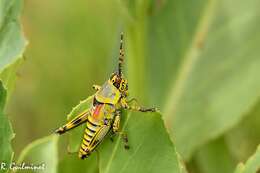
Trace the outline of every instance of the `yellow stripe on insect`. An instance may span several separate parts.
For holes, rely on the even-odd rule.
[[[87,147],[89,144],[90,143],[86,140],[83,140],[83,142]]]
[[[98,127],[93,125],[89,122],[87,122],[87,127],[92,130],[95,131],[100,127]]]
[[[84,134],[84,139],[91,141],[90,140],[92,139],[86,134]]]
[[[81,144],[81,148],[85,150],[88,148],[88,147],[83,144],[82,146]]]
[[[94,135],[94,133],[89,130],[84,131],[90,136],[93,137]]]
[[[81,147],[80,152],[81,154],[86,155],[87,154],[86,151],[84,151]]]
[[[84,135],[84,139],[88,140],[86,141],[91,141],[91,137],[85,134]]]

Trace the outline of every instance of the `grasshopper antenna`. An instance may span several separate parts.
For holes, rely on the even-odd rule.
[[[119,59],[118,66],[118,72],[119,76],[122,76],[122,66],[124,59],[123,43],[123,32],[121,32],[120,39],[120,48],[119,53],[119,57],[118,61]]]

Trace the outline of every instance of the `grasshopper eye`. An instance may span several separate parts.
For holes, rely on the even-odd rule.
[[[124,82],[122,82],[121,85],[120,89],[123,90],[124,90],[126,86]]]
[[[115,83],[116,81],[116,77],[114,76],[111,80],[112,83]]]
[[[117,74],[113,73],[110,78],[110,81],[113,83],[117,82],[116,81],[116,75]]]

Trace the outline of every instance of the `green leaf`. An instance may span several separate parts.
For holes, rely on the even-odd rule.
[[[112,142],[108,139],[105,140],[103,144],[99,147],[100,161],[100,173],[115,173],[113,172],[124,173],[138,172],[147,173],[167,173],[171,172],[176,173],[185,171],[178,159],[175,148],[166,131],[163,125],[163,122],[159,113],[133,113],[123,114],[123,118],[121,126],[122,127],[122,131],[127,133],[129,141],[130,149],[125,151],[122,138],[118,137]]]
[[[65,157],[59,162],[59,166],[58,173],[69,173],[73,172],[84,173],[97,173],[99,172],[98,168],[97,153],[94,152],[88,159],[83,160],[79,159],[77,155],[68,155],[70,154],[65,155]]]
[[[19,19],[20,14],[22,6],[22,0],[4,0],[0,2],[0,60],[0,77],[4,84],[5,88],[7,88],[8,96],[9,98],[11,92],[13,89],[16,78],[16,72],[22,61],[23,53],[27,44],[27,41],[23,35]]]
[[[11,163],[13,155],[13,153],[11,145],[11,140],[12,140],[14,136],[12,128],[10,123],[7,117],[4,112],[4,110],[6,99],[6,91],[1,81],[0,82],[0,157],[1,163],[5,164],[5,167],[6,169],[0,169],[0,172],[3,173],[7,171],[7,169],[8,165]]]
[[[19,17],[22,6],[22,0],[4,0],[0,2],[0,56],[0,71],[4,70],[6,68],[10,65],[16,62],[18,58],[21,58],[27,44],[27,42],[24,37],[21,31],[21,25],[20,27]]]
[[[123,146],[122,140],[118,137],[114,139],[114,142],[111,142],[108,136],[104,140],[97,149],[99,156],[99,163],[100,173],[119,172],[123,173],[126,172],[168,172],[185,172],[185,169],[179,161],[174,147],[163,125],[163,122],[159,113],[138,113],[134,113],[124,114],[121,126],[123,131],[127,131],[129,138],[129,143],[131,148],[129,150],[125,150]],[[77,152],[81,143],[82,137],[84,131],[83,127],[78,127],[70,131],[70,151]],[[91,106],[93,97],[91,96],[76,106],[68,116],[68,119],[71,119]],[[95,157],[94,152],[88,159],[94,159],[91,157]]]
[[[7,102],[15,86],[15,82],[17,77],[17,71],[20,66],[23,62],[23,59],[17,59],[16,62],[10,65],[6,68],[0,73],[0,78],[3,82],[5,87],[7,90],[8,95]]]
[[[136,36],[136,37],[129,35],[134,41],[128,43],[130,48],[137,44],[139,49],[127,49],[132,52],[126,52],[127,59],[140,59],[146,74],[140,74],[147,77],[141,83],[137,74],[134,74],[131,78],[137,77],[136,83],[133,79],[129,84],[129,88],[133,85],[138,85],[137,89],[149,83],[149,87],[144,87],[144,89],[138,91],[134,90],[134,94],[140,92],[146,92],[141,96],[147,96],[151,103],[155,105],[161,105],[164,120],[171,136],[175,140],[176,147],[185,160],[189,159],[194,151],[210,140],[215,139],[238,123],[242,118],[256,103],[259,97],[260,84],[260,80],[255,80],[259,77],[260,69],[260,63],[258,46],[260,43],[260,36],[258,33],[260,12],[257,8],[260,4],[259,0],[251,0],[247,1],[239,0],[233,0],[229,1],[223,0],[200,0],[195,2],[189,2],[178,0],[172,1],[152,1],[143,17],[138,17],[135,24],[138,25],[139,20],[147,20],[144,30],[148,31],[148,35],[141,30],[140,32],[146,35]],[[138,57],[138,50],[146,50]],[[134,69],[134,65],[130,64],[130,68]],[[133,30],[132,25],[130,25],[129,30]],[[141,27],[142,23],[135,27]],[[140,63],[136,60],[136,64]]]
[[[260,138],[259,136],[260,132],[260,128],[259,124],[260,120],[260,102],[259,100],[257,104],[252,111],[248,113],[244,119],[225,135],[229,146],[230,150],[237,160],[245,160],[254,152],[256,147],[258,146],[260,142]],[[239,143],[239,149],[236,148]]]
[[[177,153],[179,164],[180,169],[180,173],[188,173],[187,168],[186,169],[185,164],[183,160],[179,154]]]
[[[255,153],[249,158],[245,164],[241,163],[238,165],[235,171],[235,173],[257,173],[260,169],[260,145],[259,145]]]
[[[203,146],[195,155],[196,162],[198,167],[199,168],[201,173],[230,173],[234,170],[235,166],[235,161],[228,147],[224,138],[225,137],[221,137]]]
[[[58,157],[58,138],[56,135],[52,135],[41,139],[39,139],[31,143],[25,148],[24,149],[18,159],[17,164],[18,165],[22,165],[20,164],[24,163],[28,165],[32,165],[31,164],[38,167],[40,169],[34,169],[36,170],[29,169],[17,170],[18,173],[26,172],[26,173],[30,172],[51,173],[56,173],[57,171]]]
[[[13,140],[14,134],[11,125],[7,117],[4,112],[5,103],[10,94],[13,87],[16,76],[16,72],[17,68],[20,63],[19,57],[22,57],[22,53],[23,53],[27,43],[21,31],[21,25],[20,27],[19,17],[22,5],[22,0],[2,0],[0,3],[0,76],[1,80],[0,87],[0,145],[0,161],[8,167],[12,160],[13,154],[11,143],[12,138]],[[0,172],[6,172],[8,169],[1,169]]]

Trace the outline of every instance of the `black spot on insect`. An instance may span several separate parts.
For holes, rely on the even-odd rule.
[[[106,118],[104,120],[104,125],[108,125],[109,120]]]
[[[118,90],[120,86],[120,82],[114,82],[113,84]]]
[[[83,120],[80,118],[78,119],[77,119],[71,123],[76,124],[77,124]]]

